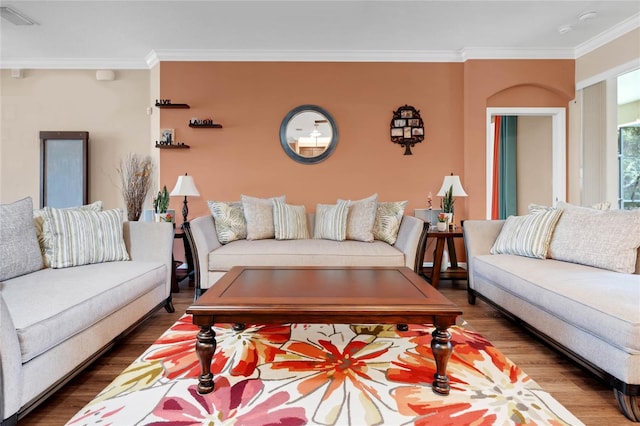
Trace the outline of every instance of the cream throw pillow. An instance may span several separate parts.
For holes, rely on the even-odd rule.
[[[247,238],[247,223],[244,215],[242,203],[240,201],[234,202],[230,202],[208,201],[208,207],[214,219],[216,228],[216,232],[218,239],[221,244],[226,244],[233,241]]]
[[[316,210],[314,237],[316,239],[325,239],[339,241],[344,241],[346,238],[347,218],[349,207],[349,201],[341,200],[335,205],[318,204]]]
[[[490,252],[493,254],[509,254],[542,259],[546,258],[553,231],[563,211],[556,209],[550,209],[548,210],[542,210],[522,216],[511,216],[507,218]]]
[[[634,273],[638,247],[640,246],[640,209],[632,210],[598,210],[593,208],[581,207],[565,203],[559,203],[558,208],[563,210],[562,215],[556,226],[549,249],[549,256],[553,259],[582,264],[624,273]]]
[[[45,267],[50,267],[51,263],[52,249],[52,239],[51,232],[45,221],[44,209],[33,210],[33,219],[44,264]],[[68,210],[102,211],[103,207],[103,201],[97,201],[86,205],[75,207],[65,208]]]
[[[397,202],[382,202],[377,204],[377,209],[373,233],[374,239],[384,241],[391,245],[395,244],[404,212],[404,211],[409,201],[401,201]]]
[[[273,216],[273,200],[276,199],[285,202],[285,196],[273,197],[267,199],[241,195],[242,204],[247,225],[247,240],[269,239],[275,237],[275,232]]]
[[[275,237],[278,240],[305,239],[309,239],[309,233],[307,223],[307,217],[304,205],[295,206],[286,204],[276,198],[273,202],[274,205],[273,210]]]
[[[377,194],[374,194],[364,199],[349,202],[349,209],[347,219],[346,239],[367,242],[374,242],[373,230],[376,218],[377,204]],[[339,199],[338,202],[343,201]]]
[[[44,207],[45,220],[52,234],[52,247],[51,268],[60,268],[113,261],[124,261],[129,259],[123,237],[123,213],[121,209],[108,210],[99,212],[82,210],[59,209]]]

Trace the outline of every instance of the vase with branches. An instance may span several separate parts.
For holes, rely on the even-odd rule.
[[[124,199],[127,212],[127,219],[130,221],[138,221],[143,211],[143,205],[150,187],[153,168],[153,164],[150,157],[132,153],[120,161],[120,167],[118,170],[121,179],[122,193]]]

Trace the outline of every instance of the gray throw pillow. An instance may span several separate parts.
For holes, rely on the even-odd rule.
[[[43,262],[33,220],[33,205],[31,196],[10,204],[0,205],[0,282],[22,275],[42,269]]]

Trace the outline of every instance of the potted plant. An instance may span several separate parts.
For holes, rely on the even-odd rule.
[[[167,212],[169,204],[169,193],[165,184],[162,191],[159,191],[157,197],[154,198],[153,203],[156,220],[158,222],[167,221],[171,222],[172,218]]]
[[[441,201],[441,205],[442,211],[446,214],[448,219],[447,222],[452,225],[453,221],[453,209],[454,201],[452,193],[453,191],[453,184],[445,194]]]
[[[440,213],[438,216],[437,230],[442,232],[447,230],[447,226],[448,224],[447,220],[448,218],[446,213]]]

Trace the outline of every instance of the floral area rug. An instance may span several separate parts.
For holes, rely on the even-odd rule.
[[[457,326],[449,329],[452,335],[453,353],[448,365],[451,388],[450,396],[439,396],[430,389],[435,367],[430,347],[432,325],[410,325],[407,332],[397,331],[395,325],[315,324],[249,325],[242,331],[234,331],[231,324],[215,324],[217,346],[212,365],[215,391],[201,396],[196,391],[200,366],[194,350],[198,328],[192,324],[192,316],[184,315],[92,401],[69,421],[69,425],[405,425],[578,425],[582,423],[479,334]]]

